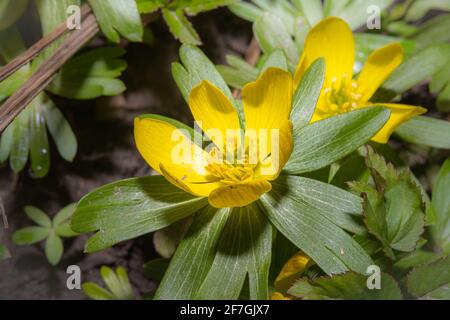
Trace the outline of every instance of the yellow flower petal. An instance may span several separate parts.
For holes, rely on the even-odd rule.
[[[387,143],[391,134],[403,123],[415,116],[425,113],[427,109],[420,107],[400,104],[390,103],[372,103],[378,106],[383,106],[390,109],[391,113],[390,117],[384,126],[372,139],[374,141],[380,143]]]
[[[287,296],[286,296],[279,292],[274,292],[272,295],[271,300],[292,300],[292,298],[290,298]]]
[[[260,145],[266,143],[266,150],[271,150],[271,155],[263,160],[255,169],[255,176],[271,181],[275,180],[279,175],[281,171],[289,159],[292,152],[293,146],[293,141],[292,136],[293,126],[291,121],[287,120],[280,126],[279,131],[278,148],[273,148],[276,146],[271,146],[272,139],[269,141],[259,141]],[[277,150],[278,152],[278,157],[275,156]]]
[[[189,178],[191,181],[187,182],[188,176],[184,172],[180,172],[180,168],[178,167],[169,168],[160,163],[160,170],[162,175],[171,183],[181,189],[187,192],[197,196],[207,196],[215,189],[219,188],[222,184],[218,182],[211,182],[207,180],[205,176],[196,176],[190,175]],[[197,178],[196,182],[192,181],[192,180]]]
[[[358,92],[362,94],[361,101],[364,102],[369,100],[375,92],[385,81],[396,68],[401,64],[403,57],[403,49],[399,43],[392,43],[374,51],[368,58],[357,80],[358,86]]]
[[[256,176],[276,178],[291,154],[292,148],[292,125],[288,119],[290,115],[292,102],[292,76],[287,72],[277,68],[268,68],[256,81],[245,86],[242,92],[242,96],[246,125],[246,134],[248,139],[251,136],[250,131],[254,133],[253,138],[256,137],[257,149],[256,156],[259,161],[264,161],[264,164],[260,164]],[[247,146],[251,145],[250,138],[247,142]],[[277,156],[272,155],[277,151]],[[253,155],[249,157],[253,160]],[[272,141],[274,137],[276,140]],[[254,154],[252,150],[249,151]]]
[[[295,280],[297,280],[303,273],[310,264],[311,266],[312,260],[306,255],[301,251],[289,259],[280,272],[275,281],[274,285],[277,291],[281,291],[284,292],[288,290]]]
[[[216,87],[209,82],[205,80],[195,87],[192,90],[189,97],[189,105],[195,121],[200,122],[204,132],[210,131],[210,138],[223,152],[227,131],[228,130],[239,130],[240,128],[239,120],[237,112],[227,97]]]
[[[287,72],[277,68],[268,68],[255,82],[247,84],[243,89],[242,94],[242,98],[246,125],[246,129],[265,129],[280,128],[289,119],[292,103],[292,95],[293,91],[292,84],[292,76]]]
[[[332,81],[333,77],[338,78],[345,74],[351,78],[353,74],[354,54],[355,49],[353,35],[351,30],[347,23],[343,20],[335,17],[330,17],[323,20],[311,29],[306,37],[304,50],[296,71],[294,79],[295,86],[298,84],[302,76],[309,66],[317,59],[323,57],[325,61],[325,81]]]
[[[245,183],[233,185],[228,185],[218,188],[214,190],[210,193],[208,198],[210,205],[216,208],[233,207],[242,207],[247,205],[259,199],[261,195],[271,190],[272,186],[268,181],[262,180],[255,180]]]
[[[137,148],[144,159],[155,171],[162,173],[159,165],[163,164],[165,167],[176,168],[173,174],[179,179],[190,181],[196,181],[204,179],[206,172],[204,168],[208,159],[206,153],[199,147],[192,142],[182,131],[172,124],[165,121],[159,118],[136,118],[134,124],[135,125],[134,132]]]

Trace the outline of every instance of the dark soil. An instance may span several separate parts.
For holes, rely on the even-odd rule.
[[[40,208],[52,216],[67,204],[78,201],[85,194],[104,184],[125,178],[150,175],[151,171],[136,150],[133,138],[133,120],[135,116],[146,113],[157,113],[192,124],[188,109],[171,76],[171,62],[178,60],[178,43],[169,33],[164,23],[160,19],[149,26],[154,33],[156,41],[152,47],[142,44],[123,44],[127,50],[126,58],[129,67],[122,77],[128,88],[124,95],[81,102],[53,97],[71,124],[78,140],[78,153],[72,164],[60,158],[52,143],[52,164],[48,176],[42,179],[33,179],[26,170],[19,174],[14,174],[7,165],[0,168],[0,197],[8,222],[8,228],[4,228],[0,221],[1,243],[6,244],[11,252],[12,258],[0,263],[0,299],[86,299],[81,290],[68,290],[66,286],[66,269],[68,265],[78,264],[82,271],[82,282],[91,281],[100,283],[99,268],[103,265],[125,267],[129,274],[130,280],[137,294],[141,296],[155,288],[155,282],[143,275],[143,263],[158,256],[154,250],[150,234],[118,245],[110,249],[94,254],[82,253],[87,235],[64,241],[65,253],[60,263],[54,268],[46,261],[42,245],[18,246],[11,243],[11,235],[19,229],[32,224],[23,212],[24,205],[32,205]],[[225,53],[244,54],[251,36],[251,25],[235,17],[224,8],[192,19],[204,43],[202,49],[215,63],[224,63]]]

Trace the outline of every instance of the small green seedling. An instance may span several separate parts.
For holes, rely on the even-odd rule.
[[[138,299],[133,292],[126,270],[122,267],[116,268],[115,272],[110,268],[106,266],[101,266],[100,273],[102,278],[106,285],[109,290],[103,288],[95,283],[91,282],[87,282],[82,284],[82,288],[85,294],[90,298],[94,300],[133,300]]]
[[[76,204],[69,204],[58,212],[52,221],[48,215],[36,207],[31,206],[27,206],[23,209],[29,218],[39,226],[26,227],[17,231],[13,235],[13,242],[19,245],[31,245],[43,241],[45,238],[45,252],[47,259],[51,265],[57,265],[61,258],[64,250],[62,238],[76,237],[78,234],[71,229],[70,224],[70,219],[74,211]]]
[[[10,254],[8,248],[5,246],[0,244],[0,261],[5,260],[9,258],[10,258]]]

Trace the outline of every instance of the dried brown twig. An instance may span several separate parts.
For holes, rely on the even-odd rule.
[[[24,52],[18,56],[0,70],[0,82],[7,78],[9,76],[31,60],[70,30],[67,28],[67,24],[64,22],[59,25],[59,26],[46,36],[42,38]],[[91,12],[91,8],[87,5],[84,5],[81,9],[81,20],[85,19]]]
[[[0,108],[0,132],[2,132],[12,121],[52,80],[58,70],[88,41],[100,30],[96,19],[89,6],[85,4],[81,11],[81,16],[82,20],[80,29],[72,31],[59,48],[57,48],[51,57],[42,63],[35,73],[12,95],[8,99]],[[0,79],[4,78],[15,71],[28,62],[34,57],[65,34],[68,30],[65,21],[48,35],[39,41],[1,70],[0,75]]]

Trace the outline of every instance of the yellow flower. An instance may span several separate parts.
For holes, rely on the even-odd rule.
[[[208,197],[209,203],[216,208],[245,206],[259,199],[261,195],[271,190],[271,181],[276,179],[292,152],[292,125],[289,119],[293,88],[293,79],[288,72],[275,68],[269,68],[256,81],[245,86],[242,92],[242,101],[245,120],[245,133],[240,132],[240,124],[237,112],[225,94],[208,81],[204,81],[192,89],[188,102],[192,115],[203,131],[213,142],[212,146],[204,149],[182,130],[180,125],[174,120],[152,115],[144,116],[135,119],[135,139],[138,150],[149,165],[176,186],[196,196]]]
[[[273,292],[271,299],[272,300],[293,300],[293,299],[286,295],[281,294],[283,293],[277,292]]]
[[[277,277],[275,281],[275,287],[279,290],[287,289],[291,286],[294,281],[298,279],[305,270],[311,265],[312,261],[307,255],[300,251],[289,259],[283,267]]]
[[[315,263],[305,254],[301,251],[298,252],[288,260],[281,270],[276,279],[274,285],[276,291],[272,294],[272,300],[292,300],[292,298],[288,295],[286,293],[291,286],[301,277],[305,270]]]
[[[401,104],[387,103],[381,103],[370,101],[371,97],[396,68],[401,64],[403,57],[403,51],[399,43],[392,43],[375,51],[369,56],[365,65],[357,78],[353,80],[353,71],[355,46],[352,32],[346,22],[336,17],[330,17],[322,21],[309,31],[305,43],[305,47],[294,77],[294,83],[297,84],[308,67],[318,58],[324,58],[326,67],[324,84],[312,121],[317,121],[338,114],[361,108],[377,105],[386,107],[391,110],[391,115],[385,126],[371,139],[380,143],[387,143],[390,136],[397,127],[414,116],[424,113],[426,109],[420,107]]]

